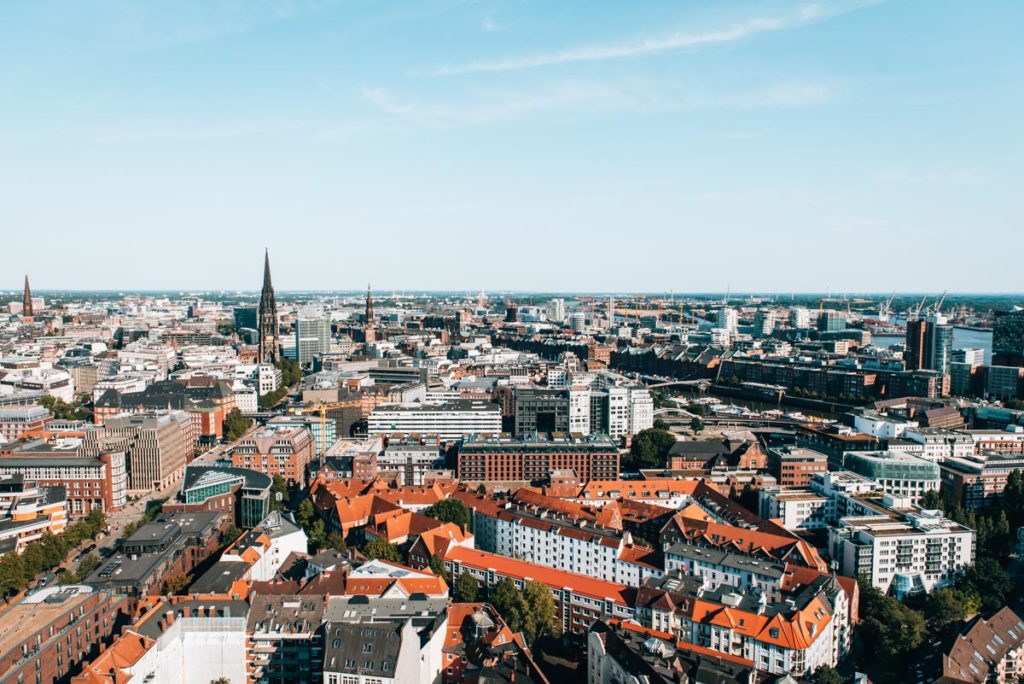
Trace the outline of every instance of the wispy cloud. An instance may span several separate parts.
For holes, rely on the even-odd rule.
[[[489,17],[485,17],[481,22],[481,29],[485,31],[490,32],[497,31],[499,27],[498,23],[493,18]]]
[[[972,168],[933,168],[929,169],[901,169],[887,170],[878,174],[877,178],[881,181],[903,183],[932,184],[969,185],[983,184],[991,182],[993,176],[981,170]]]
[[[648,37],[626,42],[589,45],[546,53],[445,66],[429,71],[428,75],[443,76],[473,73],[523,70],[567,63],[600,61],[641,56],[657,53],[735,42],[757,34],[791,29],[855,9],[878,0],[863,0],[850,3],[823,4],[813,3],[804,5],[791,12],[772,16],[753,17],[726,27],[708,30],[684,31],[657,37]]]
[[[829,102],[833,97],[832,87],[823,83],[779,83],[737,92],[688,92],[687,88],[677,83],[654,81],[613,83],[601,81],[574,80],[557,84],[538,90],[493,92],[480,99],[469,101],[430,101],[403,99],[381,88],[369,88],[362,91],[362,99],[376,110],[372,120],[377,130],[406,131],[418,128],[439,128],[486,125],[540,114],[574,120],[607,112],[630,111],[653,113],[710,109],[750,109],[816,106]],[[361,127],[358,120],[339,123],[336,132],[343,134],[354,126]]]

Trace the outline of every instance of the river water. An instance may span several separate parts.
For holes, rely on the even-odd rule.
[[[981,331],[964,328],[954,327],[953,344],[954,349],[975,348],[980,348],[984,350],[986,364],[991,364],[993,337],[991,331]],[[903,344],[906,336],[898,335],[872,335],[872,343],[880,347],[887,348],[897,344]]]

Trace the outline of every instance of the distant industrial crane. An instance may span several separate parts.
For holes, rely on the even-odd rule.
[[[320,418],[319,450],[322,458],[325,456],[327,448],[326,439],[327,412],[334,409],[355,408],[361,406],[361,400],[357,399],[350,399],[350,400],[335,402],[321,402],[317,405],[294,408],[289,411],[294,415],[311,414],[318,413]]]

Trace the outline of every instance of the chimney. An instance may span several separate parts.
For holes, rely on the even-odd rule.
[[[174,624],[175,618],[175,612],[172,610],[168,610],[165,614],[165,618],[166,626],[169,627]]]

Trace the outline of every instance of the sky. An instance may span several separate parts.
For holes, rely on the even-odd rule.
[[[36,289],[259,289],[264,248],[268,248],[278,290],[357,289],[370,282],[379,290],[657,291],[860,292],[915,291],[1020,292],[1024,218],[1024,3],[1017,0],[622,1],[571,0],[275,0],[71,1],[0,2],[0,289],[18,289],[26,271]]]

